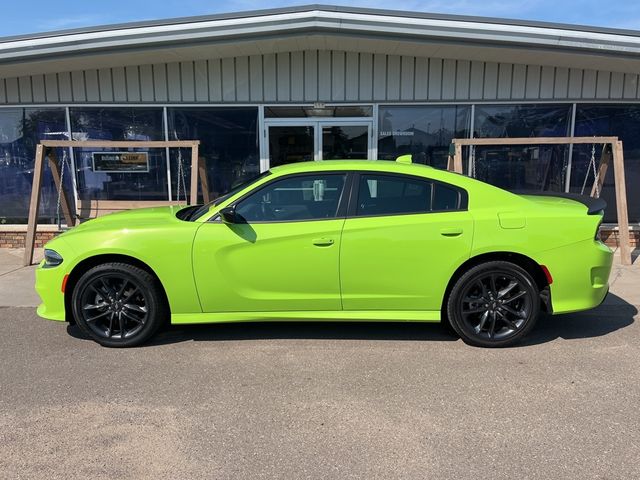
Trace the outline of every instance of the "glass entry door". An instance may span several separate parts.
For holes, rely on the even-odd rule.
[[[316,148],[315,133],[316,127],[313,125],[274,125],[268,127],[268,155],[270,167],[292,163],[314,160]]]
[[[369,159],[369,141],[370,133],[368,125],[342,125],[326,124],[322,126],[322,160],[351,159]]]
[[[265,156],[268,162],[265,166],[268,168],[280,165],[305,161],[320,160],[353,159],[373,159],[373,147],[371,134],[372,126],[371,121],[336,121],[336,119],[296,121],[287,121],[282,118],[275,121],[265,121],[266,140],[265,145]]]

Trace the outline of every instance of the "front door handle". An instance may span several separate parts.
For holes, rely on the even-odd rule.
[[[440,231],[441,235],[448,237],[455,237],[460,235],[463,233],[463,229],[460,227],[450,227],[446,228],[442,228]]]
[[[334,240],[330,238],[318,238],[313,240],[313,244],[316,246],[330,246],[334,244]]]

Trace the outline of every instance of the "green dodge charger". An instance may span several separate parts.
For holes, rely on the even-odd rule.
[[[148,208],[107,215],[84,223],[50,241],[36,273],[36,288],[42,300],[37,313],[44,318],[77,324],[88,336],[106,347],[130,347],[146,341],[165,324],[183,324],[283,320],[336,321],[402,321],[445,322],[468,344],[486,347],[512,346],[530,331],[541,311],[556,314],[593,308],[601,303],[607,293],[613,252],[597,238],[605,204],[602,200],[563,194],[515,194],[467,177],[422,165],[380,161],[327,161],[300,163],[276,167],[208,204],[200,206]]]

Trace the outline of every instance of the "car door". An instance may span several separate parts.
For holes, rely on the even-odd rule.
[[[470,254],[473,231],[473,221],[466,207],[467,199],[466,192],[453,186],[423,178],[406,175],[361,172],[354,179],[355,188],[343,232],[341,250],[341,277],[343,308],[349,310],[438,310],[448,281],[455,270]]]
[[[243,311],[282,311],[341,310],[339,279],[339,253],[342,229],[345,219],[347,199],[343,195],[347,178],[345,173],[329,173],[319,172],[281,177],[261,186],[235,203],[235,213],[241,223],[226,224],[218,218],[203,224],[197,232],[193,248],[194,273],[203,312]]]

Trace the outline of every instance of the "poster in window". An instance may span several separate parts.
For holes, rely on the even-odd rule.
[[[149,172],[148,152],[92,152],[92,169],[95,172],[110,173],[145,173]]]

